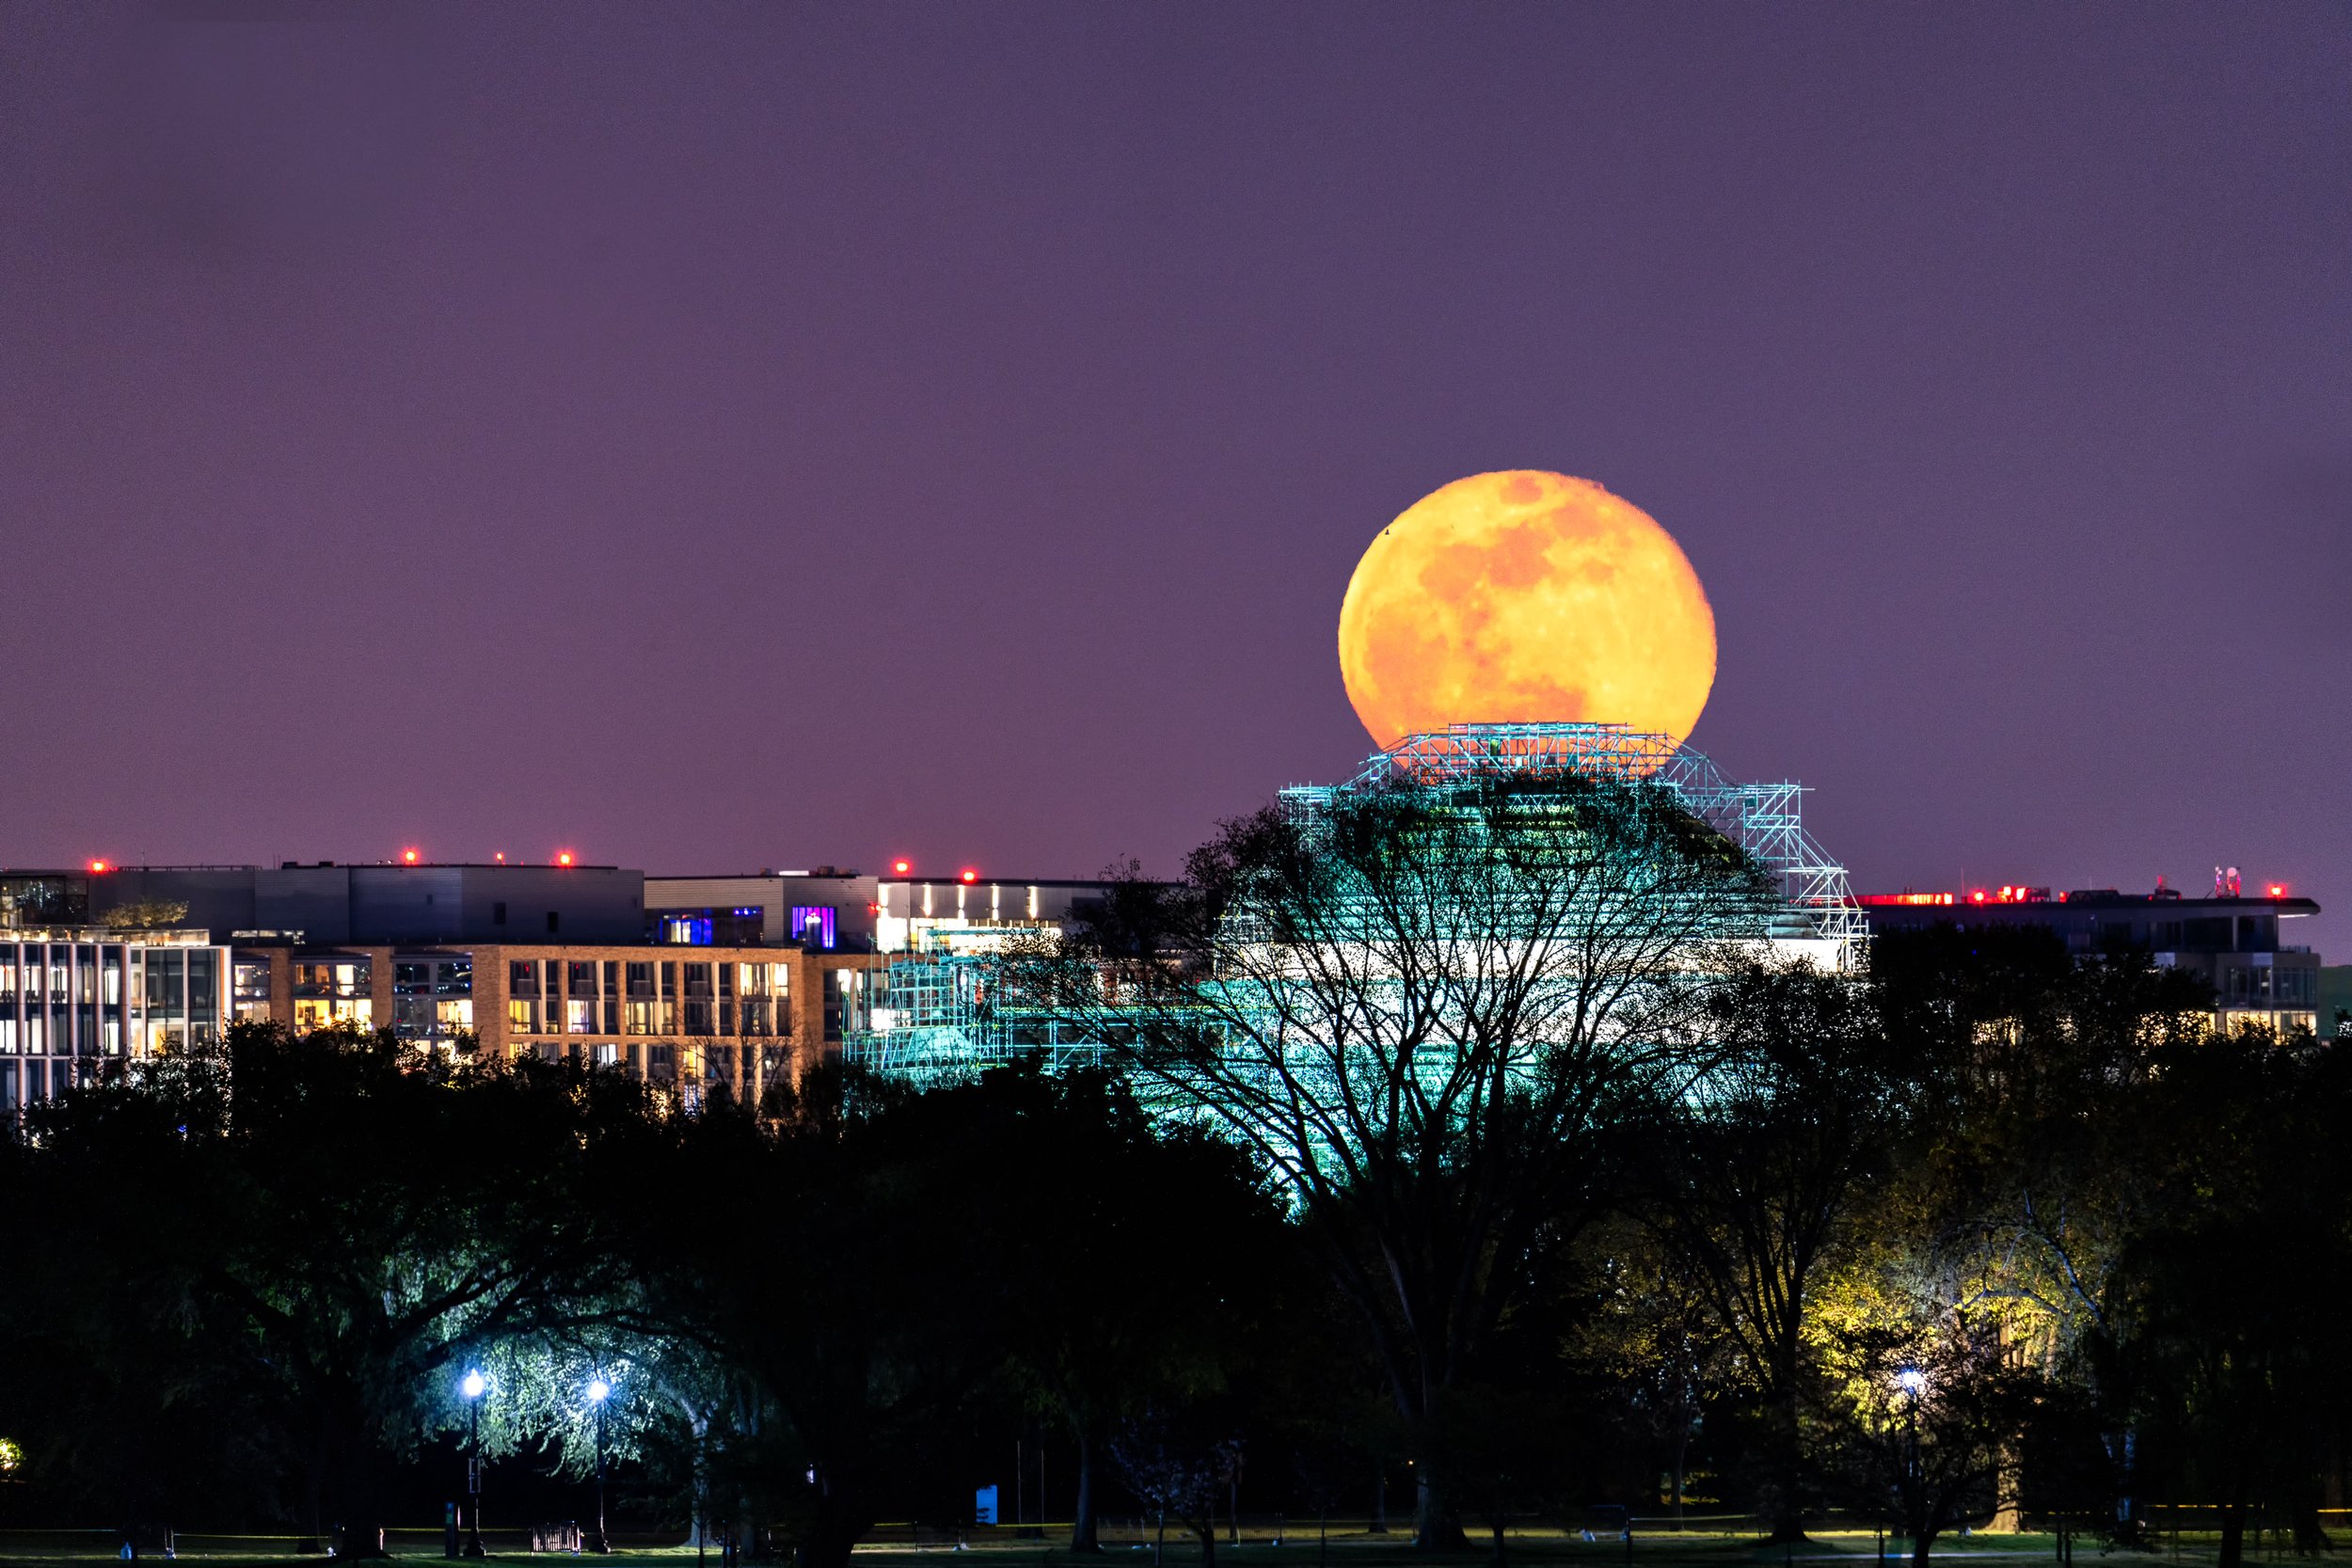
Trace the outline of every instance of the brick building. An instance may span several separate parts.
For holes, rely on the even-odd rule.
[[[345,1022],[428,1044],[451,1042],[469,1030],[487,1052],[623,1069],[652,1083],[690,1090],[723,1084],[739,1096],[798,1075],[837,1050],[845,1026],[857,1026],[877,957],[785,946],[542,942],[313,946],[241,945],[235,950],[231,1005],[235,1017],[281,1021],[300,1032]]]

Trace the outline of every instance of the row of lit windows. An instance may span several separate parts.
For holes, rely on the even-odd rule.
[[[178,1048],[192,1031],[203,1038],[215,1037],[220,1021],[218,987],[223,955],[216,949],[148,947],[137,943],[0,944],[0,1056],[119,1057],[128,1050],[144,1054]]]
[[[125,958],[128,955],[128,994],[133,1004],[179,1014],[183,1006],[200,1015],[213,1012],[218,974],[217,952],[207,948],[179,950],[100,944],[55,944],[44,948],[30,945],[0,947],[0,1012],[35,1011],[42,1006],[76,1004],[119,1006],[125,1001]]]
[[[210,1042],[218,1038],[219,1022],[210,1017],[190,1022],[175,1017],[147,1016],[134,1019],[127,1024],[119,1012],[84,1006],[76,1017],[61,1012],[47,1019],[38,1014],[20,1019],[0,1015],[0,1058],[37,1057],[119,1058],[124,1054],[126,1037],[140,1055],[178,1050],[188,1041]]]
[[[507,1006],[508,1030],[520,1035],[585,1035],[764,1037],[789,1035],[791,1019],[780,997],[754,996],[718,1000],[691,996],[683,1001],[614,1000],[609,996],[600,1000],[592,998],[540,1001],[522,997],[510,998]]]
[[[674,1001],[679,998],[728,1001],[739,997],[782,999],[788,995],[789,969],[785,963],[750,962],[523,959],[509,961],[509,998],[580,1001],[597,1000]]]
[[[743,1076],[756,1069],[763,1084],[778,1083],[790,1073],[788,1048],[777,1046],[742,1047],[716,1043],[681,1046],[658,1042],[644,1044],[608,1042],[564,1044],[548,1040],[524,1049],[524,1053],[552,1061],[569,1059],[587,1066],[623,1069],[657,1083],[694,1083],[745,1086]]]

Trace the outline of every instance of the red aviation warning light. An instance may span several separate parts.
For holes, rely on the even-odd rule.
[[[402,852],[402,863],[406,865],[414,865],[420,863],[420,851],[413,847],[405,848]]]
[[[2268,895],[2274,898],[2281,897],[2286,893],[2283,884],[2274,884],[2269,885],[2267,889]]]
[[[899,859],[893,862],[892,865],[893,873],[898,876],[905,876],[911,873],[912,867],[911,860]]]
[[[967,867],[961,874],[961,880],[964,883],[969,884],[976,883],[977,879],[977,871]]]
[[[571,867],[574,863],[574,856],[571,850],[560,850],[555,857],[555,863],[562,867]]]
[[[103,858],[93,858],[87,863],[87,869],[93,874],[103,874],[111,869],[110,863]]]

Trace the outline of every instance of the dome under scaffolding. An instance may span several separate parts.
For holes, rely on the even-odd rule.
[[[1463,723],[1407,736],[1373,757],[1344,784],[1287,787],[1279,798],[1289,808],[1311,814],[1347,794],[1405,784],[1438,789],[1500,776],[1575,776],[1654,784],[1761,866],[1778,892],[1778,903],[1766,914],[1763,934],[1779,956],[1805,959],[1832,971],[1854,966],[1868,933],[1864,912],[1850,890],[1847,871],[1804,832],[1801,816],[1803,786],[1792,782],[1735,784],[1706,755],[1661,736],[1606,722]],[[1023,1006],[1000,987],[997,956],[985,952],[939,952],[897,958],[871,974],[843,1022],[843,1059],[883,1073],[927,1083],[955,1077],[992,1064],[1034,1058],[1051,1069],[1100,1061],[1100,1049],[1087,1030]]]

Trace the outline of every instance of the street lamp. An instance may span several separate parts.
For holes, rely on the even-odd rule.
[[[469,1408],[469,1456],[468,1473],[469,1508],[467,1539],[461,1555],[471,1560],[485,1557],[479,1525],[482,1457],[479,1432],[479,1418],[483,1398],[487,1388],[487,1381],[478,1370],[469,1370],[461,1381],[460,1390]]]
[[[595,1535],[588,1550],[601,1554],[610,1552],[606,1522],[605,1405],[612,1391],[610,1383],[600,1376],[592,1379],[587,1387],[587,1397],[595,1412],[596,1472],[596,1504]]]
[[[1906,1394],[1906,1510],[1915,1556],[1925,1526],[1926,1504],[1923,1476],[1920,1471],[1917,1420],[1919,1405],[1928,1381],[1926,1374],[1917,1367],[1905,1367],[1897,1372],[1895,1382]]]

